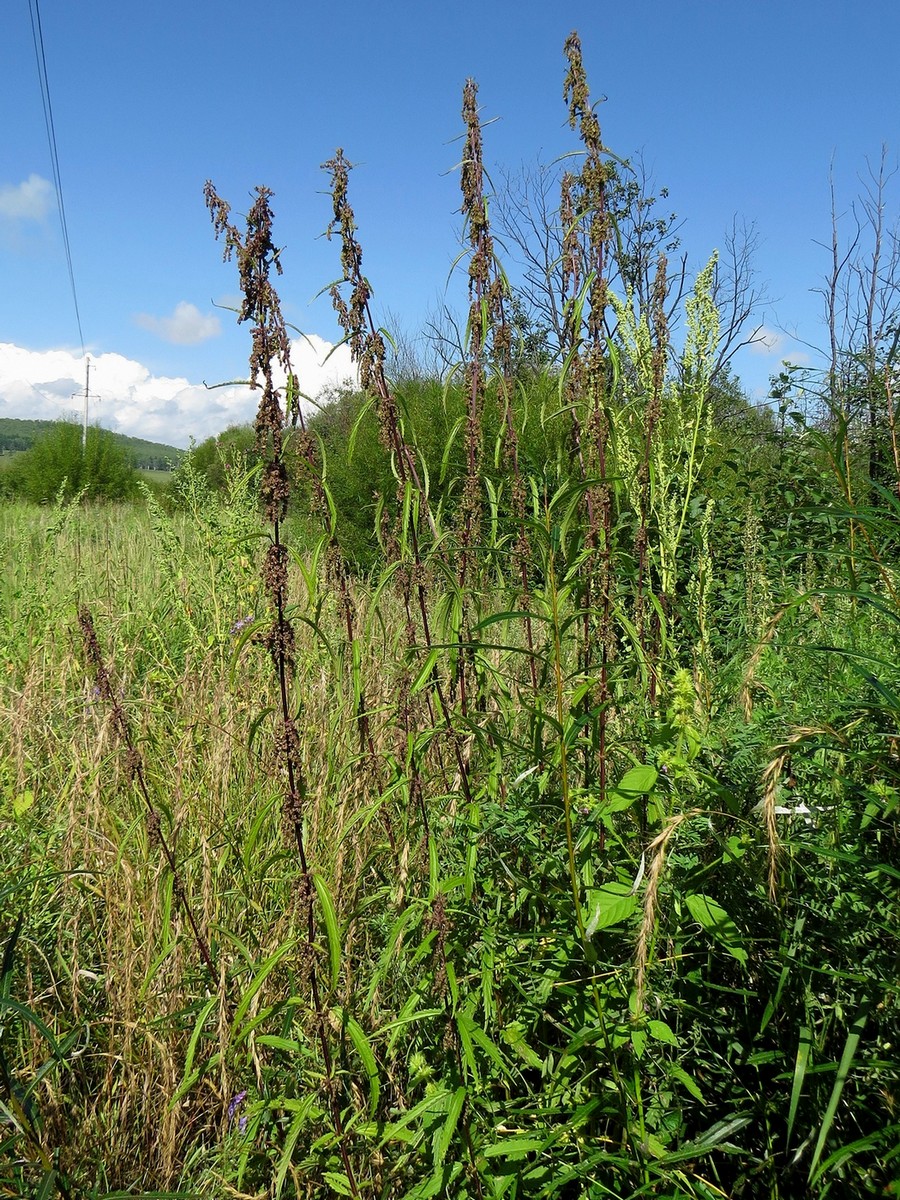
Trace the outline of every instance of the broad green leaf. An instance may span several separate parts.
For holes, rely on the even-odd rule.
[[[239,1002],[232,1024],[232,1038],[234,1038],[239,1025],[247,1011],[254,997],[262,986],[265,980],[278,963],[296,944],[296,939],[292,938],[285,942],[271,955],[265,959]],[[241,1032],[239,1040],[246,1036],[247,1030]]]
[[[666,1165],[702,1156],[723,1145],[736,1133],[752,1122],[751,1116],[740,1114],[717,1122],[696,1139],[683,1145],[680,1149],[666,1154],[662,1162]]]
[[[36,1014],[26,1006],[10,998],[0,995],[0,1012],[5,1009],[15,1013],[36,1027],[48,1042],[55,1058],[60,1058],[58,1045],[52,1032]]]
[[[288,1053],[298,1055],[303,1053],[304,1049],[298,1041],[277,1035],[263,1034],[257,1036],[256,1043],[259,1046],[267,1046]]]
[[[674,1063],[669,1065],[667,1069],[670,1077],[678,1082],[696,1099],[701,1103],[706,1103],[704,1096],[695,1079],[683,1068]]]
[[[501,1050],[487,1035],[480,1025],[472,1019],[468,1012],[462,1012],[460,1016],[460,1029],[465,1028],[467,1034],[488,1056],[505,1076],[509,1074],[509,1068]]]
[[[324,919],[329,950],[330,964],[330,981],[332,989],[337,987],[340,973],[341,951],[341,941],[336,914],[328,886],[322,876],[317,873],[312,876]]]
[[[443,1162],[447,1154],[467,1097],[467,1089],[461,1086],[456,1089],[451,1099],[446,1118],[435,1138],[434,1145],[434,1166],[439,1167]]]
[[[213,995],[205,1004],[198,1016],[187,1047],[182,1082],[182,1087],[192,1073],[197,1044],[202,1033],[203,1027],[209,1014],[217,1003],[218,997]]]
[[[859,1012],[848,1034],[827,1108],[819,1132],[809,1169],[808,1180],[811,1184],[817,1174],[816,1169],[837,1111],[841,1098],[861,1036],[869,1014],[869,1003],[866,1001]]]
[[[650,765],[638,765],[629,770],[613,790],[622,793],[637,795],[650,793],[655,787],[658,777],[656,768]]]
[[[380,1079],[376,1059],[370,1043],[359,1023],[354,1018],[347,1016],[345,1026],[368,1077],[369,1089],[369,1106],[370,1114],[374,1116],[380,1096]]]
[[[280,1197],[284,1183],[292,1158],[293,1152],[300,1134],[309,1117],[314,1102],[311,1097],[305,1100],[295,1115],[283,1143],[275,1180],[275,1196],[276,1200]]]
[[[425,687],[428,682],[435,667],[440,659],[442,651],[442,647],[435,647],[430,651],[418,673],[410,688],[410,694],[415,695]]]
[[[678,1039],[668,1024],[660,1020],[649,1020],[647,1023],[647,1030],[651,1038],[658,1041],[675,1046],[679,1045]]]
[[[543,1068],[543,1061],[525,1039],[524,1026],[521,1022],[515,1021],[508,1024],[501,1032],[501,1038],[530,1066],[537,1069]]]
[[[12,804],[13,814],[17,819],[23,816],[34,804],[34,793],[30,790],[26,790],[19,794],[12,797]]]
[[[587,938],[592,937],[597,930],[607,928],[620,923],[630,917],[637,907],[638,899],[632,892],[631,886],[613,881],[598,888],[589,890],[588,899],[590,914],[585,931]]]
[[[435,1169],[430,1176],[416,1184],[403,1195],[402,1200],[431,1200],[431,1197],[448,1195],[450,1183],[460,1175],[463,1166],[458,1162],[454,1162]]]
[[[387,1142],[398,1139],[408,1141],[409,1139],[403,1136],[405,1130],[426,1115],[447,1113],[452,1093],[446,1088],[439,1085],[436,1089],[428,1094],[412,1108],[400,1116],[398,1120],[386,1126],[379,1146],[384,1146]]]
[[[323,1179],[336,1194],[344,1196],[353,1196],[354,1192],[346,1174],[342,1172],[325,1171],[323,1174]]]
[[[495,1157],[522,1158],[527,1154],[542,1150],[546,1144],[546,1140],[526,1137],[522,1136],[510,1138],[486,1147],[481,1148],[480,1153],[487,1158]]]
[[[737,927],[724,908],[711,898],[702,894],[691,894],[686,897],[686,903],[692,917],[744,966],[748,960],[748,955],[741,943],[742,939]]]
[[[657,769],[648,765],[640,765],[630,769],[616,786],[607,789],[602,805],[604,812],[615,812],[627,810],[639,797],[648,795],[654,790],[658,777]]]
[[[57,1180],[58,1176],[55,1169],[51,1169],[45,1173],[40,1186],[34,1196],[34,1200],[49,1200],[57,1194]]]

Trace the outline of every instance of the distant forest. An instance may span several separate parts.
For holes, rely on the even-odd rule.
[[[183,457],[184,451],[172,446],[114,433],[115,440],[129,451],[137,469],[162,471],[172,469]],[[30,449],[34,442],[57,422],[8,418],[0,418],[0,455],[12,454]]]

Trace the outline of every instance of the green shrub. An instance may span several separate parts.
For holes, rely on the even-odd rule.
[[[132,498],[136,493],[137,474],[128,452],[117,444],[113,434],[96,426],[89,428],[83,446],[81,427],[71,422],[59,422],[35,443],[32,449],[20,455],[10,469],[11,487],[15,493],[32,502],[45,502],[59,496],[67,500],[80,493],[90,500],[120,500]]]

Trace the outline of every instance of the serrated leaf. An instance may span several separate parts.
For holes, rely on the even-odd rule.
[[[542,1150],[546,1144],[544,1140],[526,1137],[513,1137],[480,1149],[480,1153],[487,1158],[496,1157],[519,1158],[523,1157],[527,1154]]]
[[[346,1017],[345,1026],[368,1077],[369,1089],[369,1105],[370,1115],[374,1116],[380,1096],[380,1079],[376,1059],[370,1043],[359,1023],[353,1017]]]
[[[207,1017],[217,1003],[218,997],[213,995],[205,1004],[198,1016],[187,1047],[182,1082],[182,1087],[192,1074],[196,1049]]]
[[[434,1167],[440,1167],[448,1152],[460,1116],[467,1096],[467,1091],[465,1087],[459,1086],[452,1096],[445,1121],[436,1135],[434,1142]]]
[[[654,789],[659,776],[656,768],[648,765],[639,765],[630,769],[615,787],[608,788],[604,800],[603,807],[606,812],[624,811],[632,805],[639,797],[649,795]]]
[[[408,1136],[404,1136],[406,1130],[420,1118],[429,1115],[439,1115],[447,1112],[452,1094],[447,1088],[440,1086],[434,1091],[429,1093],[411,1109],[404,1113],[394,1122],[386,1126],[378,1147],[383,1147],[387,1142],[398,1139],[406,1141],[411,1140]],[[417,1130],[413,1137],[419,1135]]]
[[[539,1069],[543,1067],[543,1062],[526,1040],[524,1034],[524,1027],[521,1022],[515,1021],[508,1024],[501,1032],[502,1039],[530,1066]]]
[[[610,882],[597,889],[591,889],[588,894],[590,909],[590,915],[584,932],[589,939],[597,930],[611,927],[627,919],[635,911],[638,901],[630,885]]]
[[[323,1178],[336,1194],[344,1196],[353,1196],[354,1192],[346,1174],[342,1172],[324,1171]]]
[[[622,793],[636,795],[649,794],[654,788],[658,778],[658,772],[655,767],[648,765],[639,765],[631,768],[613,790]]]
[[[658,1041],[675,1046],[679,1045],[678,1039],[668,1024],[660,1020],[649,1020],[647,1023],[647,1030],[651,1038]]]
[[[233,1019],[231,1034],[234,1039],[240,1023],[247,1011],[254,997],[262,986],[265,980],[281,959],[296,945],[296,939],[292,938],[285,942],[271,955],[265,959],[247,989],[243,994]],[[243,1031],[237,1039],[239,1042],[245,1036],[247,1031]]]
[[[686,1070],[676,1064],[670,1064],[668,1068],[668,1073],[670,1077],[678,1082],[696,1099],[701,1103],[705,1104],[706,1102],[702,1092],[695,1080]]]
[[[752,1118],[746,1115],[737,1115],[717,1122],[696,1139],[683,1145],[680,1149],[666,1154],[664,1161],[666,1165],[702,1156],[721,1146],[736,1133],[749,1124]]]
[[[307,1098],[295,1115],[284,1141],[275,1180],[275,1196],[276,1200],[280,1197],[296,1143],[302,1130],[308,1119],[313,1105],[312,1098]]]

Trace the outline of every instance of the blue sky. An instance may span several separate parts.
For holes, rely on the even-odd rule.
[[[771,344],[740,354],[736,369],[756,395],[784,356],[797,360],[825,341],[816,289],[829,265],[819,242],[830,239],[829,171],[832,167],[841,211],[860,189],[859,176],[887,143],[890,165],[898,154],[900,6],[897,1],[633,0],[627,5],[490,0],[451,4],[272,1],[258,8],[228,0],[159,0],[145,7],[106,0],[41,0],[40,10],[74,271],[100,421],[124,431],[184,444],[252,414],[253,398],[239,389],[206,392],[201,384],[244,376],[248,335],[212,303],[236,294],[234,265],[223,265],[202,200],[206,177],[242,212],[255,184],[273,188],[277,239],[285,248],[281,292],[288,319],[320,340],[302,357],[311,391],[325,378],[315,362],[339,336],[327,297],[313,299],[338,273],[338,247],[320,236],[330,217],[321,164],[340,145],[355,164],[350,189],[377,303],[411,335],[439,303],[459,245],[458,176],[461,88],[467,76],[477,78],[484,119],[488,168],[551,159],[576,147],[562,102],[563,42],[572,28],[581,35],[592,95],[608,97],[600,112],[605,140],[620,156],[640,152],[681,219],[684,247],[698,269],[736,218],[757,224],[756,268],[772,300],[760,314]],[[0,64],[0,416],[52,416],[70,409],[84,374],[51,177],[27,0],[7,0]],[[888,192],[895,217],[900,178]],[[347,370],[339,354],[327,369]]]

